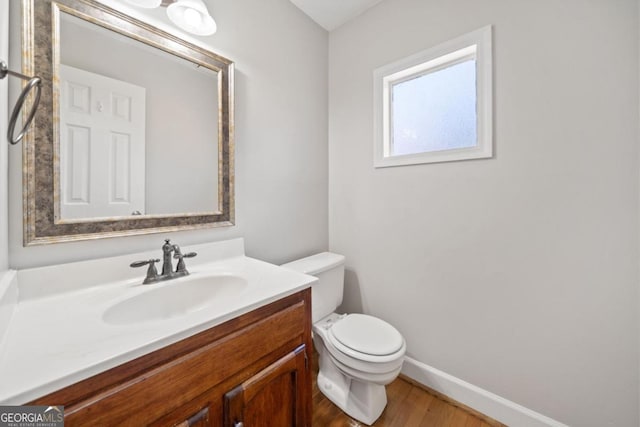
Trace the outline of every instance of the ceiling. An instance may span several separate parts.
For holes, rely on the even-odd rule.
[[[329,32],[336,28],[359,15],[382,0],[289,0],[310,17]]]

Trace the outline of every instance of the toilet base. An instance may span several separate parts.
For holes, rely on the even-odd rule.
[[[385,386],[368,382],[364,382],[353,379],[344,374],[329,360],[327,360],[326,349],[320,352],[319,362],[320,368],[317,379],[317,384],[319,389],[324,395],[344,412],[351,417],[367,425],[371,425],[379,418],[387,404],[387,398]]]

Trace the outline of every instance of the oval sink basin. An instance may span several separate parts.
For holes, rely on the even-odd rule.
[[[247,281],[241,277],[230,275],[213,275],[182,280],[154,285],[145,285],[150,287],[160,286],[119,302],[107,309],[103,315],[103,320],[107,323],[119,325],[163,320],[184,315],[199,310],[220,299],[241,293],[248,285]]]

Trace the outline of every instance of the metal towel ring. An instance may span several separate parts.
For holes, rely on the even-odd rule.
[[[8,142],[12,145],[15,145],[23,139],[35,117],[36,111],[39,104],[41,93],[41,78],[37,76],[31,77],[9,70],[6,63],[4,61],[0,61],[0,79],[2,79],[8,74],[29,81],[23,89],[19,96],[15,106],[10,117],[7,135]],[[35,99],[24,126],[16,138],[14,135],[15,128],[19,114],[29,94],[34,87],[36,88],[36,92]]]

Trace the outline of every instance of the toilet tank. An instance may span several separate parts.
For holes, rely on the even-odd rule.
[[[317,277],[318,281],[311,286],[312,290],[312,322],[314,323],[335,311],[342,302],[344,286],[344,270],[345,256],[328,252],[324,252],[281,265],[282,267]]]

